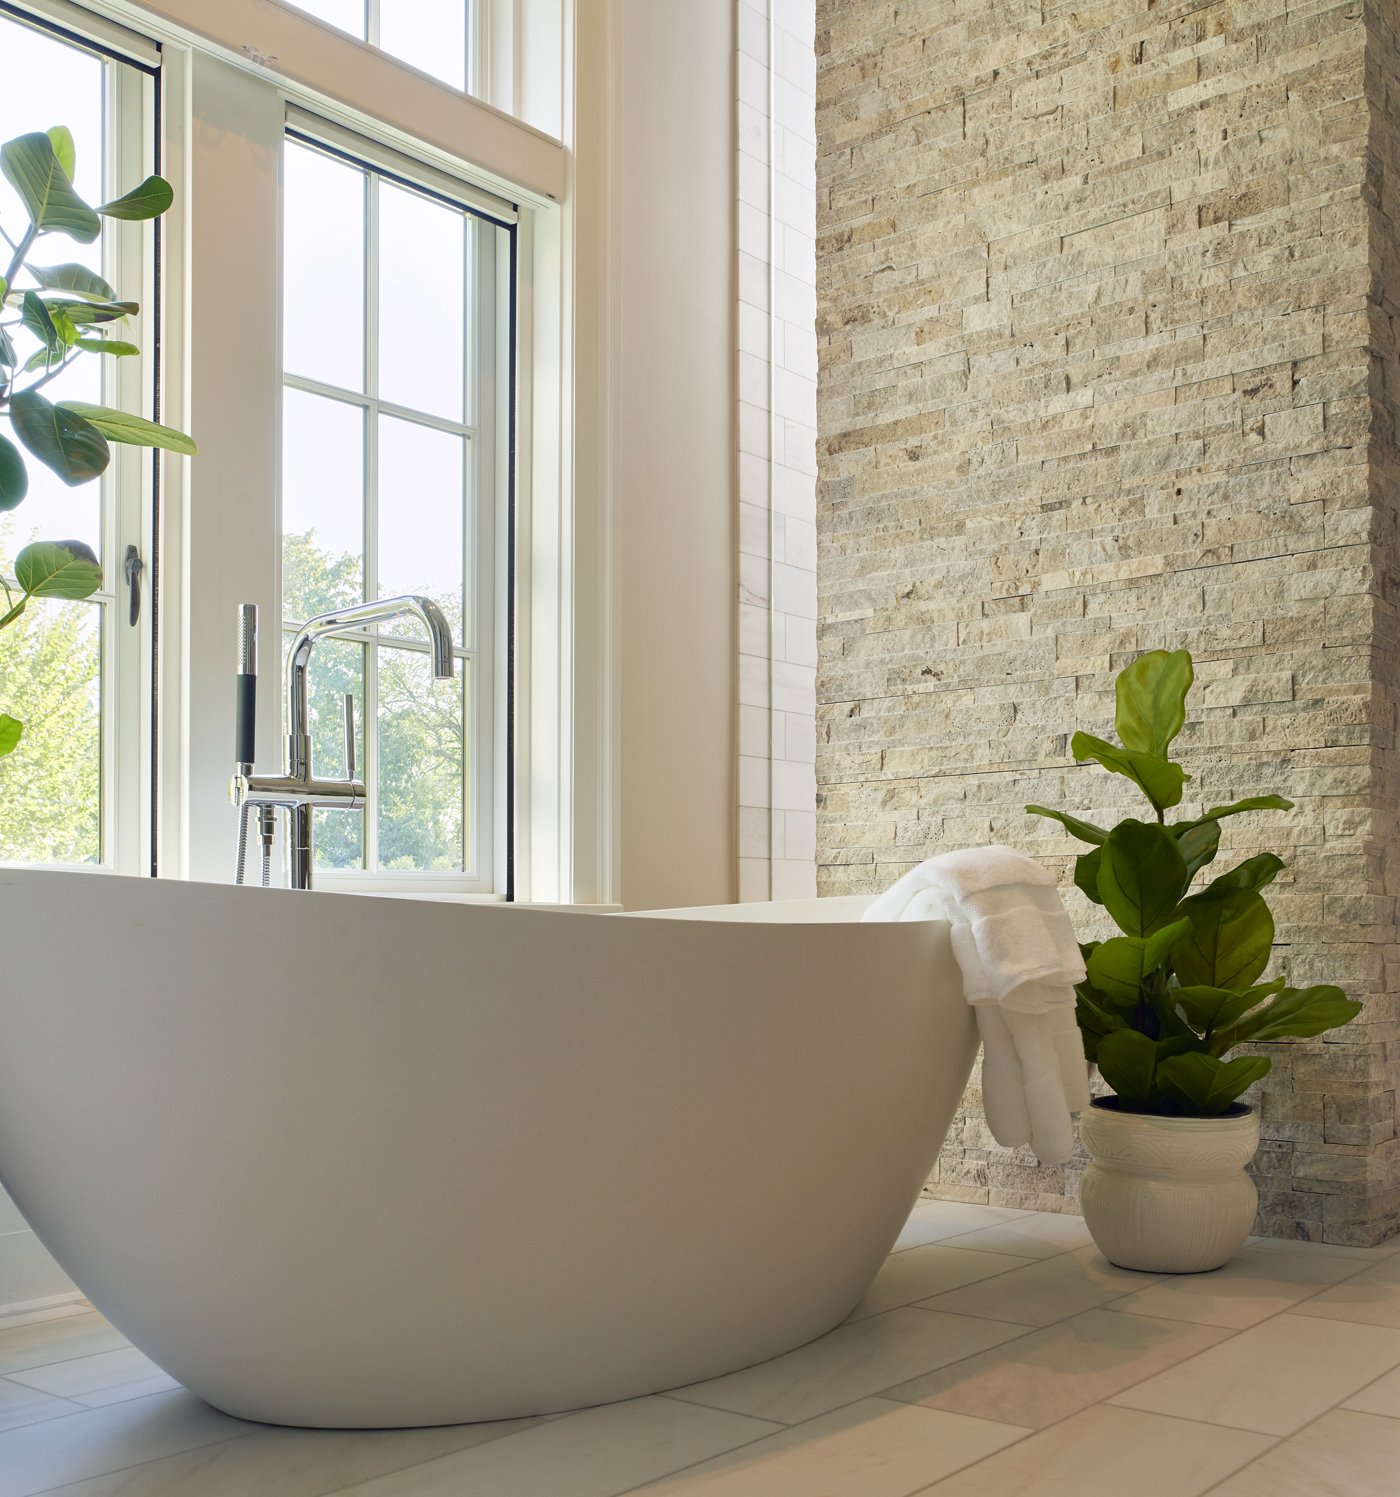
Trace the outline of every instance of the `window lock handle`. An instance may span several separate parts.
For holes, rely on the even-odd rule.
[[[126,551],[123,572],[130,591],[129,614],[129,625],[134,627],[139,623],[141,600],[140,578],[144,565],[136,545],[129,544]]]

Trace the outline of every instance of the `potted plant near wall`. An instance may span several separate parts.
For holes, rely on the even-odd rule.
[[[119,300],[107,281],[80,263],[31,264],[30,253],[43,241],[57,234],[86,245],[101,233],[101,218],[136,221],[158,217],[172,204],[173,190],[163,178],[153,175],[127,195],[92,209],[73,190],[75,144],[68,128],[57,125],[46,132],[29,132],[0,146],[0,167],[28,214],[28,225],[14,238],[0,225],[10,255],[0,282],[0,415],[7,417],[16,441],[0,433],[0,510],[11,511],[27,496],[29,481],[24,452],[52,471],[66,486],[75,487],[99,477],[110,464],[110,442],[162,448],[194,456],[196,444],[184,434],[110,407],[68,400],[52,403],[42,391],[84,354],[123,358],[140,351],[120,334],[138,304]],[[31,599],[81,600],[91,596],[103,583],[98,558],[84,542],[69,540],[29,544],[17,554],[14,580],[0,576],[6,598],[0,629],[17,621]],[[12,752],[19,743],[23,725],[7,714],[0,714],[0,756]]]
[[[1259,1146],[1258,1114],[1237,1099],[1271,1070],[1269,1057],[1230,1054],[1242,1045],[1318,1035],[1348,1022],[1362,1007],[1333,985],[1291,989],[1282,977],[1261,981],[1271,958],[1274,923],[1262,891],[1286,865],[1273,852],[1259,853],[1193,891],[1193,880],[1218,854],[1222,819],[1246,812],[1292,809],[1292,803],[1276,795],[1252,797],[1168,825],[1165,813],[1180,803],[1188,776],[1168,752],[1185,721],[1185,698],[1194,680],[1191,656],[1184,651],[1148,651],[1117,676],[1115,725],[1121,748],[1079,731],[1070,745],[1076,760],[1092,760],[1135,783],[1152,806],[1153,820],[1123,819],[1109,831],[1062,812],[1030,804],[1025,810],[1057,820],[1092,849],[1076,859],[1075,884],[1106,911],[1122,935],[1082,945],[1088,976],[1077,988],[1077,1016],[1086,1054],[1114,1091],[1081,1115],[1080,1135],[1092,1162],[1081,1179],[1080,1196],[1085,1221],[1102,1252],[1119,1266],[1157,1272],[1198,1272],[1219,1267],[1242,1245],[1257,1213],[1257,1191],[1245,1168]]]

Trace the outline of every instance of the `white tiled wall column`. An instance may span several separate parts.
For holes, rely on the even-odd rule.
[[[737,0],[738,69],[739,505],[739,886],[741,901],[815,897],[816,462],[815,207],[815,0]]]

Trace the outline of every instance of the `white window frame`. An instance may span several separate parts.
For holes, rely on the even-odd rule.
[[[111,464],[101,479],[103,585],[89,600],[101,610],[100,641],[101,692],[99,862],[45,865],[102,873],[140,874],[149,870],[153,843],[150,811],[152,779],[151,691],[155,612],[149,605],[149,572],[155,511],[154,462],[151,450],[113,443]],[[116,198],[157,169],[156,48],[126,28],[91,21],[70,5],[17,5],[60,44],[90,44],[107,61],[103,130],[105,196]],[[102,360],[100,399],[104,404],[150,418],[154,410],[157,331],[155,224],[106,220],[102,244],[102,274],[122,297],[139,302],[140,312],[130,318],[130,332],[141,354],[121,360]],[[129,591],[122,571],[127,548],[133,545],[147,570],[140,577],[141,606],[136,627],[129,625]],[[23,25],[24,17],[6,12],[5,19]],[[61,253],[61,241],[52,240],[49,248]]]
[[[369,784],[370,804],[365,813],[365,869],[316,868],[315,887],[331,890],[452,896],[504,894],[509,870],[497,866],[493,846],[506,786],[495,770],[496,673],[504,666],[504,652],[497,647],[497,594],[510,586],[496,547],[496,530],[508,522],[509,493],[504,474],[509,448],[509,400],[499,376],[511,367],[510,288],[511,240],[517,216],[514,205],[458,182],[288,103],[286,139],[327,150],[356,167],[374,174],[369,194],[376,199],[380,179],[426,190],[474,215],[467,421],[454,421],[404,411],[408,419],[468,438],[465,532],[470,559],[464,637],[454,642],[454,657],[470,667],[464,755],[467,797],[464,866],[461,872],[383,871],[374,865],[377,830],[370,824],[377,804],[377,739],[369,730],[377,715],[377,671],[367,669],[361,703],[366,732],[363,777]],[[284,387],[350,404],[364,412],[372,430],[380,410],[394,416],[400,409],[371,391],[347,392],[284,370]],[[375,552],[373,516],[377,497],[377,474],[371,461],[364,472],[370,521],[365,536],[367,577],[373,587]],[[335,636],[369,647],[400,648],[427,653],[427,641],[391,636],[392,644],[382,644],[376,630],[351,630]],[[377,362],[373,316],[367,327],[369,367]],[[373,265],[366,263],[370,300],[377,301]],[[306,620],[281,620],[283,642],[287,631]]]
[[[237,822],[226,796],[232,744],[233,617],[240,601],[260,604],[266,677],[279,593],[273,570],[249,588],[258,557],[275,554],[276,414],[281,392],[280,343],[274,336],[249,338],[240,307],[277,297],[275,159],[289,102],[517,206],[514,548],[505,525],[496,534],[498,576],[514,571],[514,613],[505,613],[507,589],[498,588],[497,648],[513,655],[513,702],[506,699],[507,670],[497,670],[494,755],[501,800],[496,809],[495,893],[524,902],[602,904],[616,897],[617,774],[608,496],[604,485],[581,474],[607,470],[594,438],[576,450],[574,370],[580,360],[590,387],[603,375],[611,312],[598,298],[598,267],[574,245],[579,229],[574,159],[557,138],[440,83],[293,9],[262,0],[19,0],[70,25],[132,31],[162,48],[164,173],[176,187],[176,204],[162,221],[162,419],[197,436],[199,460],[163,454],[161,632],[157,675],[160,759],[154,775],[155,863],[161,876],[228,881]],[[554,0],[481,0],[483,91],[506,108],[524,108],[574,134],[574,5]],[[260,692],[258,763],[281,763],[280,710]],[[224,212],[220,199],[231,178],[263,189],[250,218]]]

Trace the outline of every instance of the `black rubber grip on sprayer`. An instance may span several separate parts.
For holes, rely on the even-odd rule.
[[[235,762],[242,764],[253,764],[255,760],[256,674],[237,674],[236,679],[236,727]]]

